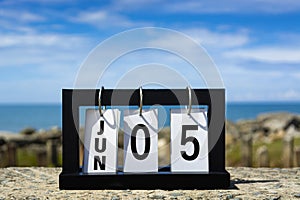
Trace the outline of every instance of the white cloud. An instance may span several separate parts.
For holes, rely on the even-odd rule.
[[[119,1],[112,6],[121,11],[128,12],[134,10],[139,10],[147,8],[147,10],[155,10],[156,12],[173,13],[199,13],[197,14],[206,13],[243,13],[241,14],[250,13],[280,13],[295,12],[300,10],[300,2],[297,0],[255,0],[248,1],[242,0],[225,0],[221,1],[215,0],[192,0],[186,1],[176,0],[171,3],[167,1],[158,0],[150,1],[130,0],[125,1]],[[159,10],[157,9],[159,6]]]
[[[41,5],[45,5],[49,6],[54,5],[68,5],[72,4],[81,3],[73,0],[40,0],[20,0],[16,1],[6,0],[1,0],[0,2],[0,6],[17,6],[21,4],[26,5],[30,4]]]
[[[285,68],[286,64],[278,65],[274,68],[272,63],[265,67],[255,66],[248,62],[244,62],[243,64],[231,62],[232,63],[226,63],[226,60],[223,59],[218,65],[223,78],[227,93],[227,100],[232,101],[291,101],[300,100],[300,96],[297,95],[300,91],[300,85],[296,83],[299,82],[299,78],[295,75],[300,74],[300,70],[296,67],[289,67],[289,71]]]
[[[83,37],[71,35],[63,34],[39,34],[36,33],[32,34],[0,34],[1,41],[0,42],[0,48],[9,47],[13,47],[13,46],[17,47],[32,46],[42,46],[47,47],[51,46],[55,47],[72,48],[80,46],[87,42],[87,39]]]
[[[260,47],[249,49],[240,49],[229,51],[224,53],[224,56],[231,59],[255,61],[263,62],[268,63],[286,63],[291,64],[296,63],[300,63],[300,49],[291,47],[289,48],[280,48],[279,46],[276,46],[272,47]]]
[[[136,20],[131,20],[126,17],[119,14],[115,12],[106,10],[89,10],[91,11],[86,11],[80,12],[77,16],[73,17],[70,17],[70,20],[74,22],[78,22],[83,23],[90,24],[98,28],[105,29],[109,27],[129,28],[135,26],[143,26],[150,25],[150,23],[142,22],[140,22]]]
[[[31,3],[46,4],[57,4],[55,5],[60,4],[68,4],[73,2],[74,4],[74,1],[72,0],[62,0],[64,1],[58,0],[18,0],[21,1],[25,3]]]
[[[295,72],[297,73],[293,73],[292,76],[297,79],[299,79],[300,82],[300,72]]]
[[[136,10],[140,10],[143,8],[151,8],[151,6],[163,5],[166,3],[170,3],[168,2],[164,2],[164,0],[150,0],[152,1],[146,0],[123,0],[121,1],[112,1],[110,8],[114,10],[123,11],[130,10],[128,11]]]
[[[1,40],[0,45],[0,71],[1,77],[0,86],[0,92],[7,95],[0,98],[0,102],[11,102],[15,101],[24,102],[59,102],[61,88],[66,87],[71,87],[80,64],[94,45],[92,41],[86,37],[66,34],[39,34],[29,34],[25,35],[19,34],[0,35]],[[11,92],[11,88],[18,88],[18,93],[16,94]],[[16,97],[19,95],[23,97],[21,99]]]
[[[194,0],[192,1],[178,1],[172,4],[166,5],[165,10],[171,12],[177,12],[175,13],[181,12],[204,13],[251,13],[256,12],[277,13],[294,12],[300,10],[300,2],[296,0],[289,0],[285,1],[277,0],[254,0],[250,1],[232,0],[226,0],[222,1],[212,0],[200,1]]]
[[[19,33],[25,34],[30,33],[38,32],[36,27],[33,26],[33,24],[44,22],[46,22],[47,18],[43,15],[39,13],[34,13],[30,11],[17,9],[15,9],[7,8],[6,10],[4,6],[2,9],[0,4],[0,32],[1,34],[6,33],[10,34]],[[2,37],[0,41],[1,43],[2,41]]]
[[[245,45],[249,43],[250,39],[246,30],[239,30],[235,32],[222,32],[212,31],[208,29],[202,28],[197,28],[199,29],[193,28],[195,29],[191,29],[181,30],[185,33],[191,37],[199,43],[202,44],[207,47],[214,47],[219,49],[237,47]]]
[[[290,89],[286,91],[281,92],[283,93],[278,94],[279,97],[283,100],[299,100],[300,98],[300,92],[293,89]]]
[[[12,77],[10,81],[1,80],[1,93],[9,93],[10,88],[20,88],[20,94],[25,95],[28,101],[37,100],[42,102],[44,98],[36,99],[36,95],[57,101],[61,87],[69,86],[70,87],[80,64],[88,53],[90,49],[96,45],[92,40],[100,40],[94,37],[95,33],[101,36],[108,34],[113,28],[117,31],[139,26],[152,26],[151,22],[146,22],[141,19],[135,19],[131,16],[139,16],[144,12],[160,12],[170,17],[162,22],[155,18],[149,17],[154,25],[176,26],[181,27],[181,31],[185,33],[204,46],[217,62],[222,73],[230,100],[288,100],[299,99],[299,86],[295,83],[299,81],[300,73],[295,70],[287,72],[284,64],[300,64],[299,36],[296,31],[293,35],[272,33],[272,38],[268,38],[271,46],[261,46],[266,41],[259,41],[263,37],[256,35],[255,30],[250,31],[232,26],[226,29],[201,27],[201,18],[197,19],[197,27],[193,24],[188,22],[184,24],[176,19],[172,21],[174,16],[181,16],[186,13],[236,13],[240,14],[257,12],[278,13],[294,12],[300,9],[298,1],[278,1],[258,0],[250,1],[230,0],[221,1],[173,1],[172,3],[159,0],[149,1],[126,0],[119,2],[114,2],[96,11],[96,6],[90,10],[80,10],[75,6],[63,13],[52,7],[43,8],[35,13],[31,12],[30,8],[22,10],[0,8],[0,64],[1,78],[6,79]],[[164,56],[153,61],[169,65],[177,69],[179,73],[185,75],[194,86],[200,83],[199,76],[191,70],[187,69],[189,65],[170,56]],[[115,71],[110,71],[103,86],[109,83],[113,86],[119,75],[126,74],[117,67],[136,66],[132,64],[145,64],[146,59],[140,55],[131,57],[132,61],[124,59],[115,65]],[[167,37],[159,37],[148,46],[159,44],[167,48],[172,48],[176,46],[183,46],[178,38]],[[81,24],[88,24],[101,29],[101,33],[91,29],[87,30],[86,34],[91,34],[92,39],[79,35],[60,33],[66,31],[70,32],[77,31],[84,26]],[[193,52],[193,47],[183,49],[186,55],[190,54],[194,57],[201,59],[200,55]],[[14,75],[21,67],[25,76],[18,81]],[[39,4],[51,4],[53,1],[24,0],[23,2],[35,2]],[[251,66],[252,61],[259,61],[261,65],[267,64],[269,66],[262,69],[257,66]],[[107,55],[119,47],[117,43],[107,50]],[[10,93],[5,100],[0,98],[0,102],[16,98]],[[63,26],[56,35],[55,33],[59,29],[54,29],[52,25]],[[130,42],[135,43],[137,36],[130,38]],[[47,90],[48,97],[38,86]],[[171,83],[173,77],[167,77]],[[78,24],[70,24],[71,21]],[[285,44],[285,48],[279,45]],[[287,40],[289,43],[282,43]],[[256,46],[260,42],[260,47]]]
[[[12,21],[0,19],[0,26],[2,29],[3,30],[7,30],[12,33],[14,32],[31,33],[35,32],[34,28],[30,26],[18,24],[17,26],[16,24],[11,22]]]
[[[0,67],[4,68],[20,66],[29,67],[30,65],[35,66],[39,69],[47,66],[52,69],[58,66],[61,67],[78,67],[79,63],[84,59],[88,52],[93,46],[93,42],[89,39],[85,37],[81,36],[72,35],[64,34],[35,34],[0,34],[0,61]]]
[[[4,81],[0,80],[0,90],[2,94],[6,94],[0,96],[0,102],[19,103],[43,103],[47,102],[52,103],[56,103],[61,101],[61,89],[67,87],[71,87],[72,83],[72,78],[68,77],[58,79],[58,78],[53,79],[53,76],[44,77],[37,76],[32,78],[14,79],[16,80],[9,79]]]
[[[20,10],[14,10],[4,9],[0,9],[0,17],[21,22],[40,22],[45,20],[45,17],[31,12]]]
[[[189,64],[181,58],[175,55],[162,51],[150,49],[135,51],[125,55],[116,60],[107,68],[105,72],[101,78],[100,86],[103,85],[114,88],[119,81],[123,81],[120,87],[127,87],[131,85],[134,89],[139,84],[147,82],[158,83],[172,87],[184,88],[189,84],[183,83],[181,79],[184,78],[191,86],[196,87],[203,87],[205,86],[204,82],[201,78],[200,74]]]

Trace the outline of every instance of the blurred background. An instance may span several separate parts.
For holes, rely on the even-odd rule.
[[[169,28],[179,31],[190,37],[207,50],[221,74],[226,90],[227,105],[226,110],[226,166],[236,166],[291,167],[300,165],[300,83],[300,47],[300,2],[296,0],[283,1],[256,0],[247,2],[238,0],[212,1],[174,1],[170,2],[159,0],[147,1],[129,0],[121,1],[90,1],[22,0],[18,1],[2,0],[0,4],[0,158],[0,166],[61,166],[61,88],[73,88],[76,77],[81,65],[91,50],[110,36],[129,29],[150,26]],[[124,56],[113,62],[95,87],[114,88],[122,75],[127,71],[137,66],[148,63],[160,63],[171,67],[188,81],[193,88],[202,88],[206,85],[193,71],[192,67],[186,62],[174,55],[156,50],[141,50]],[[165,114],[165,123],[161,125],[159,146],[160,164],[168,164],[169,134],[169,115]],[[179,42],[166,37],[164,42],[172,44]],[[84,108],[81,112],[81,128],[84,123]],[[177,81],[169,77],[171,82]],[[169,107],[164,112],[169,113]],[[122,140],[118,143],[122,147]]]

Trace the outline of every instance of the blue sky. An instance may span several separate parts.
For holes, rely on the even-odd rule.
[[[0,103],[39,103],[43,102],[52,103],[60,102],[62,88],[72,88],[81,64],[92,49],[101,42],[114,34],[134,28],[153,26],[173,29],[184,33],[191,37],[205,48],[216,64],[222,76],[227,92],[227,100],[232,101],[300,101],[300,2],[296,0],[255,0],[249,1],[233,0],[217,1],[213,0],[167,1],[155,0],[95,1],[21,0],[17,1],[1,0],[0,8]],[[116,62],[107,73],[107,78],[100,82],[108,88],[112,87],[127,67],[140,65],[155,61],[169,65],[168,61],[162,62],[166,55],[160,53],[142,52],[138,54],[133,54]],[[198,87],[197,80],[181,61],[174,58],[171,63],[180,72],[185,73],[186,78],[195,81],[190,85]],[[126,65],[122,70],[117,65]]]

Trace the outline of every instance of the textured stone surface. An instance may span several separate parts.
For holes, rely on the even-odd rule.
[[[231,188],[224,190],[175,190],[171,191],[161,190],[95,190],[91,191],[87,190],[58,190],[58,176],[62,168],[0,168],[0,199],[115,199],[177,199],[230,199],[234,200],[247,199],[296,199],[300,198],[300,168],[284,169],[260,168],[226,168],[231,174]]]

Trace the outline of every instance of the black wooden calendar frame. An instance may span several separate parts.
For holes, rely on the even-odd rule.
[[[209,153],[209,173],[171,173],[168,167],[159,169],[158,174],[131,174],[120,172],[114,175],[91,175],[82,173],[82,169],[79,165],[79,106],[98,106],[99,89],[62,89],[62,119],[63,155],[62,171],[59,177],[59,188],[62,189],[215,189],[228,188],[230,184],[230,175],[225,169],[225,89],[192,89],[191,101],[193,105],[204,105],[208,106],[208,143],[213,147]],[[188,92],[186,89],[143,89],[143,105],[152,105],[156,104],[163,105],[188,105],[189,101]],[[139,90],[125,89],[104,89],[101,95],[101,105],[106,106],[128,106],[139,105],[140,95]],[[213,117],[216,120],[210,120],[213,108],[217,115]],[[221,134],[216,122],[222,122]],[[218,137],[217,143],[212,144],[212,137]],[[215,100],[213,105],[211,99]]]

